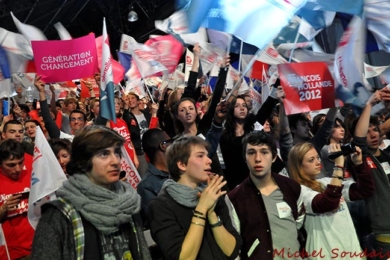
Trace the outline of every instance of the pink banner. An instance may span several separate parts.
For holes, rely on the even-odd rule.
[[[83,78],[85,77],[89,77],[94,74],[96,66],[97,57],[94,33],[86,36],[71,40],[37,41],[32,41],[32,46],[37,74],[42,75],[42,79],[47,82],[57,82]]]

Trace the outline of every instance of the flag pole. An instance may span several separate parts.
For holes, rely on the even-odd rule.
[[[257,51],[248,64],[243,72],[240,76],[240,78],[237,82],[233,88],[229,93],[226,98],[226,100],[228,100],[235,89],[239,87],[241,82],[244,78],[244,75],[246,75],[253,65],[257,59],[257,58],[261,56],[261,54],[267,49],[265,48],[261,49],[258,49]]]
[[[299,38],[300,33],[299,33],[301,25],[300,23],[298,30],[297,29],[297,33],[294,41],[293,49],[291,51],[288,63],[292,63],[291,62],[293,55],[295,49]]]
[[[8,248],[5,237],[2,227],[2,224],[0,224],[0,230],[1,232],[0,237],[4,238],[2,239],[4,242],[5,249],[7,256],[8,260],[11,260]]]
[[[238,71],[240,74],[241,68],[242,57],[243,47],[243,40],[241,40],[240,49],[239,58]]]
[[[152,95],[151,95],[150,91],[148,87],[145,83],[143,83],[144,87],[144,89],[145,87],[149,95],[152,102],[152,103],[156,103],[155,102]]]

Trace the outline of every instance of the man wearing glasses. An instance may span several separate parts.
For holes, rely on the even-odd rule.
[[[35,86],[39,93],[41,112],[46,128],[49,134],[50,138],[54,139],[56,138],[67,139],[73,142],[74,135],[76,135],[79,131],[85,127],[86,121],[86,117],[85,113],[80,110],[75,109],[70,112],[69,117],[70,134],[64,132],[59,129],[55,122],[50,115],[50,113],[46,98],[45,89],[44,91],[45,83],[41,80],[39,76],[35,82]]]
[[[149,159],[148,168],[146,174],[137,187],[137,190],[141,197],[142,198],[141,203],[142,211],[144,215],[142,216],[146,216],[147,210],[149,203],[152,199],[158,195],[164,182],[169,178],[169,174],[165,158],[165,152],[167,148],[173,141],[165,132],[158,128],[153,128],[155,129],[150,129],[145,132],[142,138],[142,146],[143,150],[146,154]]]

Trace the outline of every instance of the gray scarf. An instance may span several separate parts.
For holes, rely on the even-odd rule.
[[[193,189],[185,185],[178,183],[171,179],[169,179],[164,182],[160,194],[166,192],[179,204],[187,207],[194,208],[198,205],[199,200],[199,196],[198,195],[203,192],[204,188],[199,186],[195,189]]]
[[[132,216],[140,211],[141,198],[137,193],[130,185],[120,181],[113,184],[113,190],[110,190],[92,183],[88,176],[84,174],[75,174],[62,184],[64,186],[57,190],[57,195],[72,204],[77,211],[88,221],[95,226],[98,230],[104,234],[110,234],[117,231],[120,225],[132,221]]]

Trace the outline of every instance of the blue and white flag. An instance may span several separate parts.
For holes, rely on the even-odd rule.
[[[390,31],[390,20],[388,16],[390,9],[390,1],[365,0],[365,4],[364,8],[366,17],[367,29],[374,35],[379,50],[383,50],[390,53],[390,36],[388,32]]]
[[[8,62],[8,58],[5,50],[0,46],[0,98],[5,97],[9,97],[11,93],[11,77],[10,70]]]
[[[364,20],[358,16],[354,16],[350,23],[344,32],[336,50],[334,64],[334,76],[338,85],[336,88],[336,97],[345,103],[353,104],[356,114],[360,114],[367,100],[371,96],[370,91],[363,80],[365,45],[366,38],[365,31]]]
[[[172,35],[177,39],[184,44],[193,45],[199,42],[207,42],[207,36],[205,28],[199,28],[198,32],[193,33],[189,33],[187,22],[186,18],[187,18],[185,10],[179,10],[174,12],[171,16],[164,20],[160,21],[161,20],[155,21],[155,27],[160,30],[164,32],[168,33]]]
[[[34,149],[34,156],[32,170],[31,185],[28,203],[28,219],[32,227],[35,229],[41,215],[41,206],[47,202],[56,199],[55,191],[62,186],[62,184],[67,178],[46,139],[40,127],[36,127],[36,135]]]
[[[339,1],[319,0],[307,0],[307,2],[306,3],[298,13],[299,17],[304,12],[308,10],[315,11],[329,11],[345,13],[361,16],[363,12],[363,10],[364,0],[345,0]]]
[[[229,33],[238,37],[245,42],[253,45],[261,49],[271,42],[284,26],[288,25],[289,21],[300,8],[305,4],[307,0],[268,0],[264,1],[252,0],[243,0],[239,1],[233,0],[217,0],[213,1],[205,0],[192,0],[188,5],[187,11],[188,27],[190,32],[196,32],[200,26]]]
[[[114,95],[114,87],[112,65],[111,58],[109,41],[106,28],[106,23],[104,17],[103,24],[103,35],[102,40],[103,38],[102,49],[102,58],[100,90],[100,115],[108,120],[112,120],[116,122],[115,104]]]

